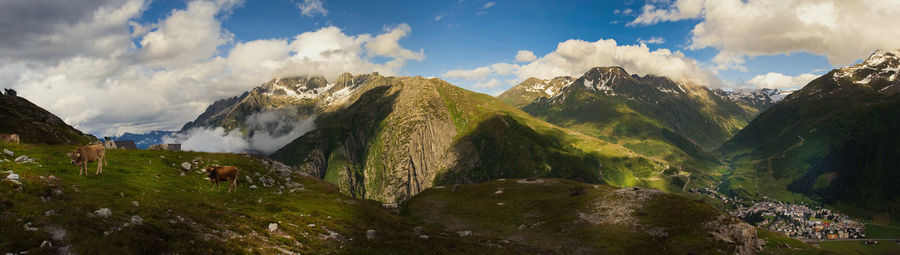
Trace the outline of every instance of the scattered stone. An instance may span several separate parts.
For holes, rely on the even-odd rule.
[[[56,215],[56,214],[55,210],[47,210],[49,211],[45,211],[44,214],[47,218],[48,217]]]
[[[369,240],[373,240],[375,237],[376,231],[373,229],[368,229],[366,233],[366,238]]]
[[[247,175],[244,175],[244,176],[248,183],[253,184],[253,179]]]
[[[37,228],[33,227],[31,222],[27,222],[27,223],[23,225],[23,228],[27,231],[32,231],[32,232],[40,230]]]
[[[268,231],[271,232],[276,232],[278,229],[278,224],[276,223],[270,223],[268,226]]]
[[[123,199],[125,197],[123,192],[120,192],[120,195]]]
[[[15,160],[15,162],[20,163],[28,163],[33,162],[33,159],[32,159],[25,155],[24,155],[17,157]]]
[[[504,178],[499,178],[501,179],[497,179],[497,181],[506,181],[506,179]]]
[[[19,175],[14,173],[10,173],[10,174],[6,176],[5,180],[7,180],[17,184],[21,184],[20,180],[20,176]],[[9,172],[11,172],[10,170]]]
[[[517,183],[523,184],[527,184],[542,183],[543,181],[543,179],[538,179],[533,177],[529,177],[529,178],[518,180]]]
[[[7,149],[4,149],[3,152],[11,157],[14,156],[14,152]]]
[[[315,227],[315,224],[308,224],[307,227]]]
[[[422,226],[417,226],[413,228],[413,234],[416,235],[421,235],[423,233],[423,229]]]
[[[131,224],[136,225],[141,225],[143,222],[143,218],[137,215],[133,215],[131,218]]]
[[[502,206],[506,204],[502,202],[498,202],[497,204],[498,206]]]
[[[429,239],[429,236],[427,235],[419,235],[419,238],[424,239]]]
[[[106,218],[110,217],[112,213],[110,209],[108,208],[103,208],[96,210],[93,214],[94,216],[99,217]]]
[[[504,193],[503,189],[499,189],[493,194],[502,194]]]
[[[259,188],[255,185],[252,185],[248,187],[251,189],[255,189]]]
[[[186,171],[191,170],[192,166],[191,164],[187,162],[183,162],[182,164],[181,162],[181,167]]]
[[[51,242],[50,242],[46,240],[44,240],[41,244],[40,248],[41,247],[43,249],[51,249],[53,247]]]
[[[53,182],[59,182],[60,180],[59,178],[54,176],[55,175],[50,175],[47,177],[48,181]]]
[[[472,234],[472,231],[468,230],[464,231],[458,231],[457,233],[460,237],[464,237],[469,236]]]
[[[131,204],[136,207],[137,207],[141,204],[137,201],[131,201]]]

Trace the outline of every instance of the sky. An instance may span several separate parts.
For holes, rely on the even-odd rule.
[[[473,91],[496,95],[530,77],[578,76],[595,66],[622,66],[632,74],[665,76],[686,83],[725,89],[748,88],[797,88],[832,69],[860,62],[877,49],[900,49],[899,29],[900,0],[626,0],[604,1],[455,0],[437,1],[227,0],[0,0],[0,86],[16,89],[20,95],[54,113],[76,128],[100,136],[180,129],[183,124],[197,117],[214,100],[234,96],[276,77],[299,75],[323,75],[329,80],[345,72],[411,76],[438,77]]]

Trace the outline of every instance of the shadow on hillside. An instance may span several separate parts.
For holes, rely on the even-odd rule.
[[[452,149],[457,155],[458,160],[445,171],[435,176],[435,185],[455,183],[478,183],[500,178],[514,178],[543,177],[562,178],[594,183],[599,182],[600,163],[590,155],[568,145],[562,137],[551,134],[541,134],[513,117],[504,114],[491,116],[478,124],[476,128],[457,140]]]

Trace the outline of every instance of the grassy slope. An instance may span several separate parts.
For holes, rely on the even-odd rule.
[[[292,181],[305,185],[305,191],[277,194],[278,188],[268,188],[252,189],[242,176],[238,192],[211,191],[208,182],[196,170],[185,176],[179,176],[178,164],[200,157],[204,165],[208,162],[239,166],[242,174],[275,176],[260,161],[238,154],[217,154],[185,152],[109,150],[107,154],[108,165],[101,176],[77,176],[76,167],[69,164],[65,156],[74,146],[51,146],[2,144],[1,147],[35,158],[36,164],[0,163],[0,176],[6,177],[5,170],[11,170],[23,177],[23,184],[20,188],[8,181],[0,181],[0,252],[31,250],[35,253],[47,252],[38,248],[43,240],[52,240],[45,231],[26,231],[23,225],[30,221],[37,228],[60,227],[67,231],[64,241],[53,241],[54,247],[71,246],[70,250],[81,254],[102,253],[192,253],[215,254],[250,253],[279,253],[281,249],[304,253],[356,253],[439,252],[443,253],[504,252],[483,245],[479,239],[459,240],[447,234],[436,232],[425,232],[432,237],[424,241],[413,236],[411,222],[382,210],[377,202],[349,198],[340,194],[335,186],[314,178],[293,176]],[[100,208],[111,208],[112,215],[109,219],[85,216]],[[134,214],[144,219],[144,224],[122,227]],[[322,239],[320,235],[329,235],[329,230],[339,233],[345,240]],[[278,221],[280,233],[269,233],[265,227]],[[375,229],[377,238],[373,241],[366,241],[366,229]],[[39,177],[53,175],[61,180],[57,183],[48,182]],[[505,252],[515,252],[518,247],[506,245]],[[48,210],[55,210],[56,216],[44,216]],[[275,177],[280,186],[285,183],[284,179]],[[62,190],[62,195],[55,195],[53,190]],[[130,201],[139,201],[139,206],[133,206]],[[50,200],[42,203],[42,196]],[[112,231],[105,237],[103,231]]]

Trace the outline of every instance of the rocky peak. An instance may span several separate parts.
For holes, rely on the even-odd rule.
[[[900,50],[877,50],[864,61],[859,64],[839,69],[835,72],[834,76],[835,80],[843,78],[849,78],[854,84],[868,84],[873,81],[878,80],[885,80],[890,82],[898,80],[898,72],[900,72]]]

